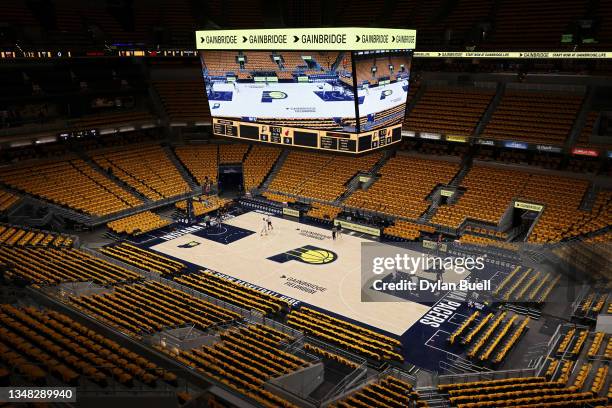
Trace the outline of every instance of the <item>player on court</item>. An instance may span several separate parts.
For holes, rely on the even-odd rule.
[[[267,236],[268,227],[268,223],[265,217],[263,217],[262,220],[262,228],[260,232],[260,236],[265,235]]]
[[[269,214],[266,219],[267,227],[268,231],[274,230],[273,229],[273,227],[271,217]]]

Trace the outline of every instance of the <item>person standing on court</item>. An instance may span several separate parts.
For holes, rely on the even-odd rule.
[[[269,231],[273,230],[273,227],[271,217],[269,214],[266,219],[267,227],[267,228]]]
[[[267,231],[268,225],[267,221],[265,217],[263,217],[262,220],[262,230],[260,232],[260,236],[264,235],[264,233],[267,237]]]
[[[218,230],[220,231],[222,227],[223,215],[219,209],[217,216],[217,222]]]
[[[333,226],[331,231],[332,233],[332,238],[335,242],[336,238],[336,226]]]

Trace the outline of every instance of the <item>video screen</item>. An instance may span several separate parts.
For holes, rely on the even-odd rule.
[[[362,51],[354,54],[355,72],[357,83],[358,107],[360,133],[382,127],[401,123],[404,118],[407,97],[409,89],[411,58],[406,52],[398,52]]]
[[[276,126],[316,130],[355,133],[399,123],[403,120],[404,115],[410,68],[410,51],[359,53],[347,51],[231,51],[204,50],[200,52],[204,82],[212,116],[218,118]],[[355,85],[360,83],[358,101],[355,100]]]
[[[205,85],[212,116],[275,125],[324,130],[333,130],[355,132],[355,102],[352,83],[352,72],[351,53],[338,51],[286,51],[282,52],[264,51],[200,51]]]

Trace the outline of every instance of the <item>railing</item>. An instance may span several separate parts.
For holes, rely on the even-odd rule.
[[[153,275],[151,272],[145,271],[134,266],[130,264],[125,263],[115,258],[109,256],[105,254],[85,246],[81,246],[80,250],[94,257],[98,258],[115,265],[133,272],[141,275],[146,276]]]
[[[359,373],[360,375],[355,378],[347,377],[333,389],[333,391],[338,390],[331,399],[325,400],[321,406],[327,406],[334,402],[344,398],[353,393],[358,391],[368,383],[378,381],[390,376],[410,384],[414,387],[417,381],[416,377],[415,377],[400,369],[395,367],[391,367],[383,371],[367,376],[368,370],[366,369],[365,373]]]
[[[202,186],[196,186],[193,190],[173,197],[165,198],[161,200],[150,202],[137,207],[130,208],[100,217],[95,217],[91,215],[80,213],[72,209],[59,206],[50,202],[46,201],[27,195],[23,197],[24,202],[28,202],[35,206],[49,208],[54,213],[65,218],[72,220],[90,227],[101,225],[113,220],[122,218],[148,210],[161,207],[195,196],[202,194]]]
[[[93,219],[93,220],[85,224],[92,226],[100,225],[110,221],[122,218],[148,210],[157,208],[180,201],[187,199],[187,198],[197,196],[202,194],[202,186],[196,186],[193,190],[183,194],[151,202],[138,207],[134,207],[101,217]]]
[[[321,348],[332,353],[340,356],[359,365],[358,367],[348,374],[322,397],[320,401],[331,401],[342,395],[346,394],[347,390],[353,389],[367,381],[367,374],[368,368],[366,359],[350,352],[341,349],[311,337],[308,337],[305,342]]]
[[[576,295],[575,299],[572,303],[571,306],[572,314],[575,316],[580,314],[579,311],[581,307],[581,305],[588,295],[592,290],[591,286],[590,285],[585,283],[581,287],[580,292]]]
[[[459,357],[451,359],[447,353],[446,357],[448,361],[439,361],[439,368],[450,375],[458,374],[473,373],[487,371],[487,369],[473,364],[467,360]],[[455,369],[461,372],[453,372]]]
[[[301,341],[303,339],[304,335],[302,332],[294,329],[275,320],[266,317],[262,315],[260,323],[267,326],[277,330],[292,337],[297,341]]]
[[[32,214],[28,214],[22,215],[17,214],[23,205],[27,205],[27,201],[24,200],[16,204],[23,204],[21,205],[14,205],[12,211],[7,214],[7,217],[10,222],[17,225],[27,225],[35,227],[47,225],[53,216],[53,211],[48,211],[41,217],[36,216]]]
[[[387,376],[391,376],[403,381],[411,384],[415,386],[417,382],[417,378],[413,376],[402,370],[395,367],[392,367],[379,374],[379,379]]]
[[[526,368],[524,369],[508,370],[492,371],[472,373],[441,375],[437,377],[437,385],[444,384],[451,384],[468,382],[483,381],[512,378],[536,376],[538,371],[534,368]]]

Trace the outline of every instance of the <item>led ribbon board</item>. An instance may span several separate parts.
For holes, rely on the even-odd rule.
[[[465,58],[472,59],[476,58],[491,59],[612,59],[612,52],[600,51],[581,51],[577,52],[559,51],[540,51],[536,52],[530,51],[518,51],[514,52],[498,51],[475,51],[461,52],[429,51],[419,51],[414,53],[414,58]]]
[[[219,30],[196,31],[196,40],[202,64],[202,74],[213,120],[213,134],[272,144],[353,153],[361,153],[399,142],[406,108],[413,48],[416,42],[416,30],[357,28],[315,28],[309,29]]]
[[[413,50],[416,45],[416,30],[401,29],[341,27],[339,28],[271,29],[239,30],[200,30],[195,33],[197,50],[342,50],[361,51],[404,49]]]

